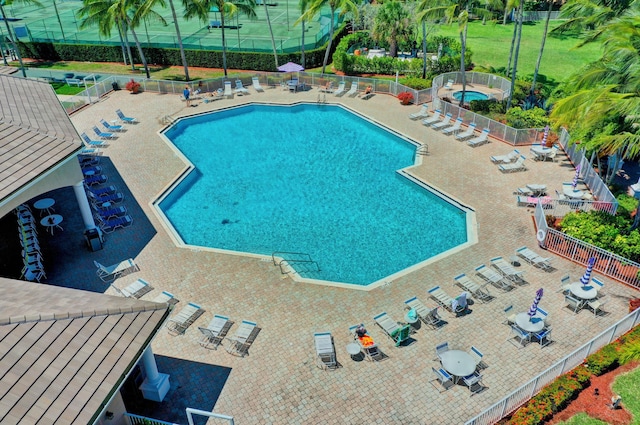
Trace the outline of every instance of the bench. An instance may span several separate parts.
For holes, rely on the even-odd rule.
[[[208,29],[215,28],[221,28],[222,26],[221,21],[213,20],[214,21],[210,21],[210,23],[208,27]]]
[[[68,85],[75,85],[79,87],[84,85],[84,81],[81,80],[76,78],[66,78],[65,80]]]

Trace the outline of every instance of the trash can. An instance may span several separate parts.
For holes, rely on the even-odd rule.
[[[103,239],[100,230],[96,228],[92,228],[94,229],[89,229],[84,232],[86,242],[89,249],[94,252],[103,249]]]
[[[120,90],[119,86],[117,81],[113,81],[115,82],[112,82],[112,87],[114,91],[116,91]]]

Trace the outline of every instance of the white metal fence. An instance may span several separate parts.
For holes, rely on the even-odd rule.
[[[635,327],[640,322],[640,309],[637,309],[606,330],[599,334],[588,342],[560,360],[549,368],[520,387],[475,417],[466,422],[465,425],[489,425],[494,424],[530,399],[543,388],[558,377],[579,365],[590,355],[617,338]]]

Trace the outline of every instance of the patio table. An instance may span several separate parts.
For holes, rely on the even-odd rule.
[[[521,329],[527,332],[531,333],[535,333],[539,332],[544,329],[544,316],[537,312],[535,316],[531,317],[525,312],[516,315],[516,325]]]
[[[473,374],[477,366],[475,359],[469,354],[464,351],[458,350],[450,350],[440,354],[441,363],[445,370],[456,377],[455,382],[457,383],[458,379]]]
[[[597,298],[597,289],[594,284],[587,285],[583,285],[578,281],[571,284],[569,289],[571,293],[578,298],[584,300],[592,300]]]

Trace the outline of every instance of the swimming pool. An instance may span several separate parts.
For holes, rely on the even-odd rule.
[[[488,95],[484,93],[476,91],[465,91],[465,102],[470,102],[474,100],[485,100],[490,99]],[[455,99],[459,101],[462,95],[462,91],[457,91],[453,93],[454,100]]]
[[[305,104],[290,106],[256,105],[239,107],[180,120],[163,134],[192,162],[195,169],[157,204],[176,233],[186,244],[270,256],[275,252],[306,253],[319,267],[320,271],[305,263],[292,264],[302,277],[324,281],[368,285],[467,242],[466,208],[451,203],[396,171],[413,164],[416,145],[339,106]]]

